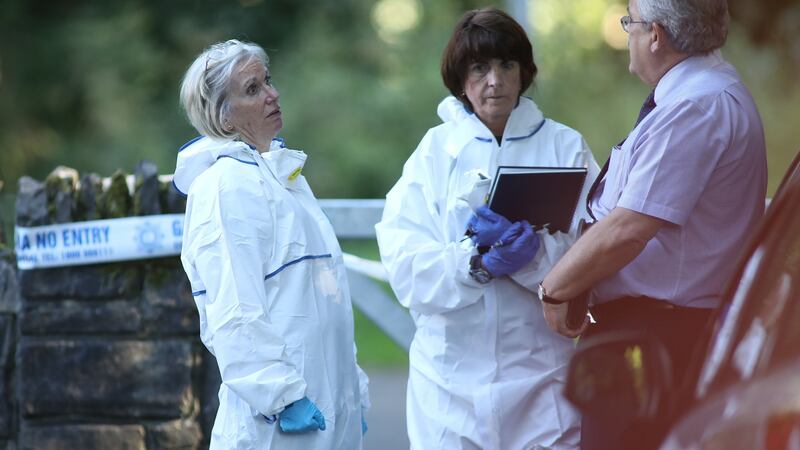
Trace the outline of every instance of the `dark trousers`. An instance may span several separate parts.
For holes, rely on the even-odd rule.
[[[676,392],[683,385],[695,350],[706,345],[707,329],[710,325],[711,309],[675,307],[663,301],[642,297],[620,299],[591,308],[597,323],[591,324],[580,341],[603,334],[628,330],[643,331],[657,337],[665,346],[672,362],[672,377]],[[621,422],[614,413],[614,404],[609,404],[606,412],[600,416],[584,415],[582,421],[581,450],[613,450],[630,449],[643,450],[656,447],[664,436],[669,423],[643,424],[629,424]]]

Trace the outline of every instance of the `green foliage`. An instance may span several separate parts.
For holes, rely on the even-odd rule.
[[[86,0],[66,3],[22,0],[3,0],[3,13],[0,17],[0,176],[12,193],[21,175],[42,179],[56,164],[107,175],[119,168],[130,170],[142,159],[154,160],[163,174],[173,171],[176,148],[195,135],[178,106],[177,95],[182,75],[195,56],[211,43],[230,38],[248,39],[264,45],[271,58],[273,75],[281,93],[285,124],[283,134],[289,146],[306,150],[311,156],[305,172],[319,197],[382,197],[399,175],[402,165],[427,129],[439,123],[434,107],[447,93],[439,78],[439,56],[457,18],[463,10],[486,5],[476,0],[410,0],[419,10],[419,22],[410,30],[385,41],[373,17],[375,0],[254,0],[193,2],[186,0],[167,2]],[[566,19],[549,34],[532,33],[540,75],[532,94],[547,115],[582,131],[601,163],[612,144],[627,132],[647,89],[627,72],[627,52],[605,46],[591,20],[618,0],[559,2],[531,0],[528,8],[547,3],[548,9],[533,16],[534,24],[552,20],[555,14],[566,11]],[[772,190],[798,145],[792,126],[800,117],[797,41],[800,6],[788,0],[770,0],[771,9],[754,0],[731,0],[734,24],[725,54],[740,69],[754,93],[766,123]]]
[[[458,13],[444,3],[430,4],[425,11],[420,28],[413,34],[403,36],[393,45],[377,38],[370,26],[352,27],[341,40],[333,38],[342,32],[323,15],[312,15],[292,52],[274,52],[273,69],[282,96],[287,144],[308,151],[311,157],[304,172],[320,197],[383,197],[399,175],[400,168],[427,129],[440,122],[435,113],[436,104],[446,93],[439,77],[439,56]],[[369,25],[368,11],[360,10],[350,21]]]
[[[732,17],[742,25],[742,32],[748,36],[750,40],[760,45],[769,45],[775,47],[784,58],[796,69],[800,68],[800,48],[794,43],[800,34],[800,4],[795,0],[763,0],[759,1],[745,0],[728,0],[729,6]]]

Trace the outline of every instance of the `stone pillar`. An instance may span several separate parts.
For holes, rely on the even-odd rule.
[[[150,260],[19,271],[8,261],[0,260],[0,450],[15,448],[19,450],[115,449],[182,450],[205,448],[216,411],[216,390],[220,382],[214,361],[199,341],[198,318],[190,288],[177,256]],[[183,211],[185,204],[170,184],[158,182],[154,165],[142,162],[137,170],[134,196],[124,186],[125,174],[116,173],[109,188],[103,191],[97,175],[82,176],[80,186],[75,186],[76,173],[68,179],[50,176],[45,184],[26,177],[20,180],[16,219],[19,226],[38,226],[57,222]]]

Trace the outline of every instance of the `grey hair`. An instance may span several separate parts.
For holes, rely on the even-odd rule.
[[[689,54],[706,54],[723,46],[727,38],[729,18],[727,0],[638,0],[637,4],[642,20],[657,23],[663,26],[666,30],[672,45],[679,51]]]
[[[255,59],[267,66],[268,58],[264,50],[256,44],[234,40],[229,40],[212,45],[201,53],[190,66],[183,78],[180,91],[180,101],[187,115],[189,121],[201,135],[225,139],[232,139],[238,137],[238,132],[225,130],[223,123],[229,112],[230,108],[228,89],[233,70],[240,63]]]

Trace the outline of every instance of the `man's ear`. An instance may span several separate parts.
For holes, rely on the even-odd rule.
[[[659,51],[659,50],[663,50],[669,43],[667,33],[663,26],[660,24],[652,21],[650,35],[651,33],[651,42],[650,49],[653,54]]]

